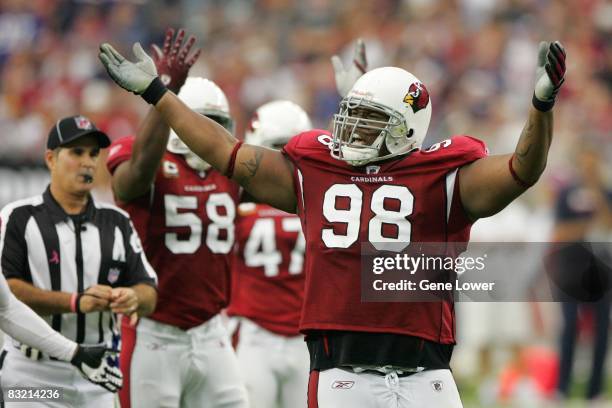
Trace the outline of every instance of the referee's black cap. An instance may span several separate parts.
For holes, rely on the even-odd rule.
[[[58,120],[50,130],[47,143],[47,148],[53,150],[66,144],[85,136],[90,135],[96,136],[100,148],[107,148],[111,143],[109,137],[103,132],[96,128],[96,127],[87,117],[80,115],[73,116],[67,117]]]

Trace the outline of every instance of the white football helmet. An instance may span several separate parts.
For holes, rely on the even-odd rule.
[[[249,127],[245,133],[245,143],[273,148],[278,148],[284,146],[289,140],[293,136],[302,132],[312,129],[311,122],[307,113],[298,105],[292,102],[285,100],[277,100],[265,104],[259,107],[253,115]]]
[[[427,132],[431,116],[431,103],[427,89],[414,75],[400,68],[392,67],[383,67],[367,72],[357,80],[345,98],[341,101],[339,113],[334,116],[333,141],[331,155],[336,158],[345,161],[354,166],[360,166],[410,152],[421,147]],[[360,132],[379,131],[378,137],[368,145],[363,142]],[[352,113],[358,108],[366,112],[376,112],[375,116],[387,118],[385,120],[377,119],[368,119],[366,115],[356,116]]]
[[[210,118],[224,127],[232,134],[234,130],[234,124],[229,111],[229,105],[226,97],[224,93],[214,82],[204,78],[198,77],[188,77],[181,89],[178,96],[188,107],[197,112]],[[184,155],[189,166],[198,171],[207,171],[211,166],[190,150],[188,146],[183,142],[173,130],[171,130],[167,146],[167,150],[173,153]]]

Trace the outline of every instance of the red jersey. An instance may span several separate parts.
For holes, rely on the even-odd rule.
[[[361,242],[468,242],[471,223],[463,209],[459,195],[458,168],[485,156],[487,147],[481,141],[465,136],[458,136],[400,158],[357,168],[330,156],[331,137],[328,131],[315,130],[293,137],[282,151],[295,164],[294,181],[298,198],[298,213],[301,219],[306,242],[305,275],[305,297],[300,324],[300,331],[333,330],[391,333],[415,336],[444,344],[454,344],[454,310],[452,302],[395,303],[391,302],[361,302]]]
[[[157,308],[150,318],[185,330],[201,324],[215,315],[226,306],[229,300],[230,282],[229,254],[234,244],[234,222],[239,189],[237,185],[216,171],[199,172],[189,167],[182,155],[165,152],[150,192],[128,203],[117,203],[130,213],[136,228],[143,241],[143,246],[149,261],[156,271],[159,279]],[[132,153],[134,137],[127,137],[116,141],[110,146],[107,167],[111,173],[123,162],[129,159]]]
[[[305,242],[301,229],[299,217],[276,209],[264,204],[243,203],[238,206],[238,218],[236,224],[236,241],[232,265],[233,278],[232,285],[232,298],[227,314],[245,316],[267,330],[283,335],[290,336],[299,335],[298,326],[302,304],[304,283],[303,264]]]

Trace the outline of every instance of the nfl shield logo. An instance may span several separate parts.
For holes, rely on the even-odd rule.
[[[443,382],[440,380],[433,380],[435,381],[431,381],[432,389],[433,387],[434,391],[439,392],[443,391]]]
[[[175,178],[179,176],[179,169],[176,163],[175,163],[171,161],[164,161],[162,165],[163,171],[164,176],[167,178]]]
[[[112,284],[113,284],[118,280],[120,273],[119,269],[117,268],[110,268],[107,277],[108,282]]]
[[[93,128],[93,127],[90,121],[86,118],[82,116],[78,116],[74,118],[76,125],[78,129],[87,130],[89,130]]]
[[[370,175],[371,174],[378,174],[380,169],[380,166],[372,165],[366,167],[366,174]]]

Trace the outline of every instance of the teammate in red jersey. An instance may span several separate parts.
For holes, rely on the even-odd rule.
[[[117,140],[110,148],[107,165],[113,175],[112,184],[117,202],[131,214],[149,260],[159,273],[158,307],[150,317],[141,319],[136,328],[123,324],[123,343],[120,363],[126,377],[126,384],[120,396],[123,407],[185,406],[194,407],[246,407],[246,391],[240,376],[236,358],[219,313],[229,302],[230,280],[229,254],[234,243],[234,222],[239,187],[191,152],[165,124],[155,111],[151,109],[137,136]],[[191,109],[223,126],[224,131],[232,132],[233,128],[226,97],[219,87],[207,79],[190,77],[184,80],[195,58],[188,56],[193,39],[182,45],[184,33],[182,29],[173,42],[173,31],[168,32],[163,50],[157,50],[157,67],[164,72],[164,77],[175,90],[181,89],[179,96]]]
[[[190,148],[214,167],[239,183],[256,199],[284,210],[297,212],[301,219],[306,241],[305,275],[305,301],[299,330],[306,333],[311,359],[311,374],[309,386],[309,407],[460,407],[462,403],[448,366],[454,342],[454,318],[452,302],[410,303],[361,303],[359,282],[360,243],[466,242],[473,221],[497,213],[537,181],[544,169],[552,137],[553,116],[551,110],[565,76],[565,52],[559,42],[542,42],[539,49],[534,94],[526,124],[513,154],[487,156],[483,143],[468,136],[457,136],[425,150],[420,149],[429,124],[432,108],[427,89],[415,76],[399,68],[389,67],[374,69],[358,79],[341,103],[339,113],[334,116],[334,132],[312,131],[295,136],[280,153],[263,147],[242,144],[213,122],[194,113],[164,87],[154,71],[153,61],[136,45],[137,65],[128,61],[107,44],[100,46],[100,57],[110,76],[122,87],[142,96],[171,125]]]
[[[299,334],[298,325],[302,306],[304,285],[303,262],[305,244],[299,217],[255,201],[246,193],[238,209],[238,217],[236,223],[236,242],[232,267],[233,276],[232,289],[232,299],[227,313],[239,320],[237,355],[249,394],[249,400],[252,408],[305,408],[307,403],[305,390],[308,382],[309,358],[303,335]],[[292,136],[312,128],[311,122],[302,108],[290,101],[273,101],[258,108],[245,135],[245,143],[277,149],[282,148]]]

